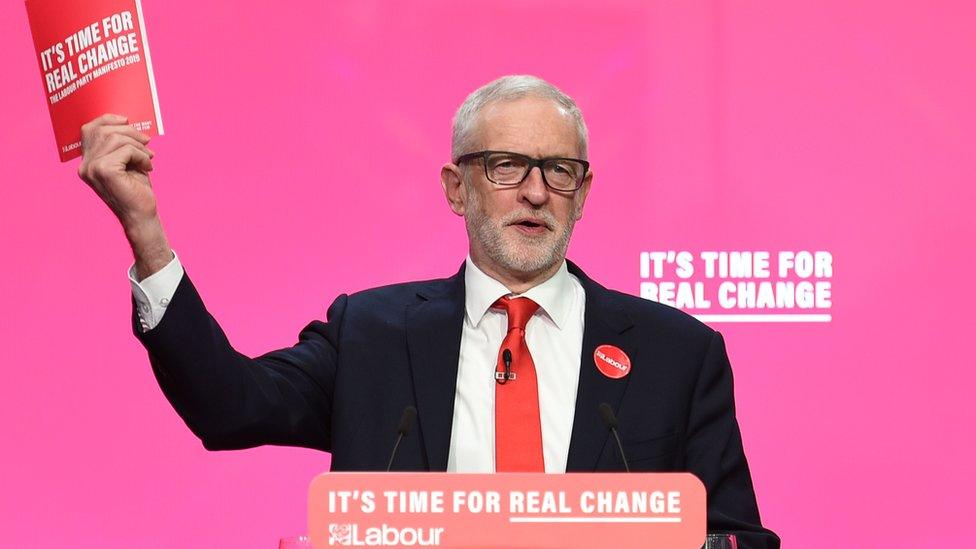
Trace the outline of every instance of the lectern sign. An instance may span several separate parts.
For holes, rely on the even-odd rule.
[[[331,547],[491,547],[586,548],[610,546],[619,549],[635,547],[701,548],[705,539],[705,489],[699,480],[689,473],[631,474],[603,473],[554,475],[526,474],[324,473],[312,480],[309,496],[309,534],[315,549]]]

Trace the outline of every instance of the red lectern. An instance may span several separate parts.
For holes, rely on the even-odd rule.
[[[315,549],[331,547],[521,547],[528,548],[657,547],[698,549],[704,545],[706,534],[706,493],[699,479],[688,473],[646,473],[628,474],[606,473],[541,474],[531,473],[472,474],[426,473],[322,473],[312,481],[309,492],[308,519],[309,536]]]

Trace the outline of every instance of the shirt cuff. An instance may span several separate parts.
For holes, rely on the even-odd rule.
[[[156,327],[161,320],[184,274],[184,269],[174,250],[174,257],[165,267],[141,281],[136,280],[135,263],[128,270],[128,276],[142,330],[146,332]]]

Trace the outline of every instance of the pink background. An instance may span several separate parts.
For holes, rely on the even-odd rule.
[[[826,249],[834,253],[832,324],[722,325],[735,369],[738,412],[764,520],[791,547],[896,547],[945,546],[971,539],[974,359],[960,351],[972,337],[974,220],[976,11],[969,2],[727,1],[489,2],[147,2],[144,7],[166,130],[151,146],[157,151],[153,180],[172,243],[233,342],[246,354],[290,345],[306,321],[322,316],[335,295],[385,283],[453,273],[466,253],[463,223],[449,212],[438,186],[437,169],[449,156],[449,118],[465,94],[503,73],[533,73],[551,80],[577,99],[589,122],[596,179],[569,255],[604,285],[638,293],[638,252],[656,249]],[[0,254],[0,364],[4,370],[1,390],[0,545],[12,547],[275,547],[279,537],[304,532],[306,488],[312,476],[328,467],[328,455],[290,447],[208,454],[187,430],[157,389],[142,348],[129,332],[128,250],[117,222],[56,152],[22,2],[3,0],[0,11],[4,75],[0,96]]]

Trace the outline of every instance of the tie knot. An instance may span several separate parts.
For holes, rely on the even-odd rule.
[[[506,310],[508,319],[508,331],[517,328],[524,331],[528,321],[539,308],[539,304],[528,298],[524,297],[512,298],[506,296],[501,298],[494,303],[494,307],[500,308]]]

